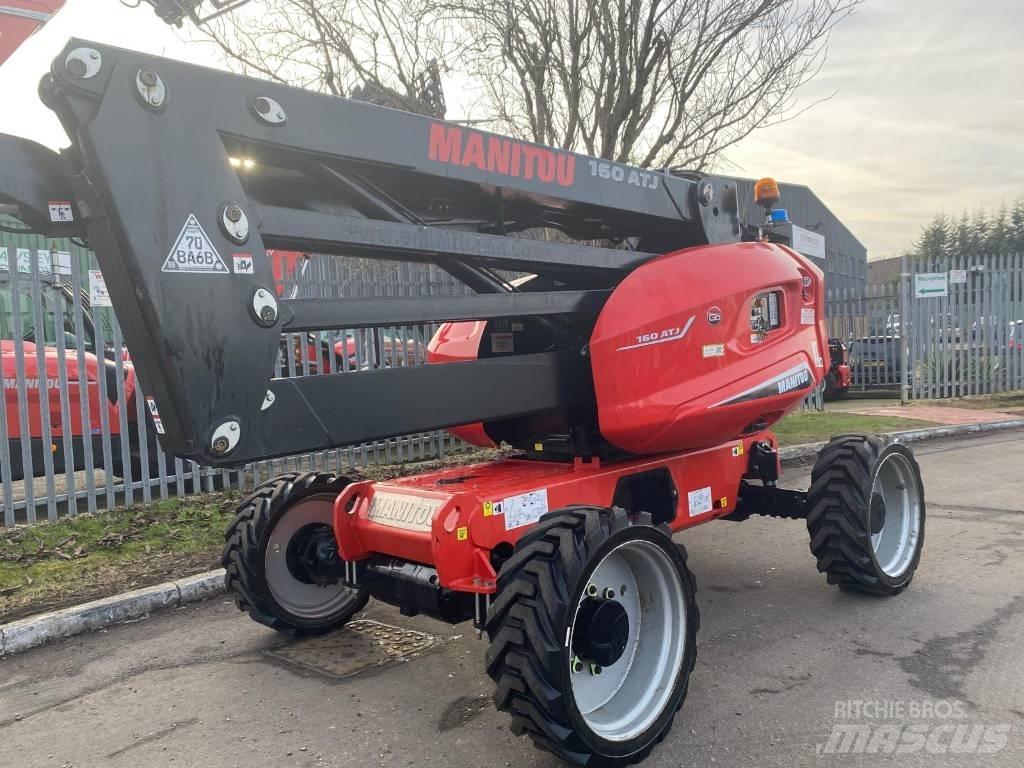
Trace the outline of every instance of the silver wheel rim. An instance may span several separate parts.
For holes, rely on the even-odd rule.
[[[303,499],[288,509],[273,528],[268,541],[265,558],[265,573],[267,586],[276,603],[293,616],[309,620],[316,620],[332,615],[346,606],[355,596],[355,591],[345,587],[341,581],[327,586],[306,583],[296,578],[291,572],[287,563],[288,546],[295,533],[308,525],[319,524],[333,526],[333,510],[335,495],[320,495]]]
[[[624,741],[637,737],[652,725],[668,704],[686,652],[686,616],[683,584],[675,563],[662,548],[648,541],[638,539],[623,543],[607,554],[592,573],[588,583],[596,585],[600,595],[610,588],[629,616],[629,632],[625,651],[615,663],[594,675],[588,664],[580,671],[570,670],[571,687],[576,706],[587,726],[598,736],[609,741]],[[568,648],[572,648],[572,628],[568,640]],[[573,618],[573,626],[579,610],[579,604]],[[587,595],[585,589],[580,604]]]
[[[907,570],[914,559],[921,533],[921,501],[914,471],[910,461],[900,453],[894,452],[885,457],[876,470],[871,493],[872,502],[877,494],[883,499],[885,506],[884,524],[879,532],[871,535],[872,546],[878,567],[889,577],[899,577]]]

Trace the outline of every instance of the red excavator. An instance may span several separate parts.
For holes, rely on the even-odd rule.
[[[27,39],[44,25],[65,5],[67,0],[5,0],[0,7],[0,64],[4,63]],[[159,18],[169,24],[180,27],[186,19],[199,27],[246,4],[249,0],[145,0]]]
[[[643,760],[667,733],[687,694],[697,650],[696,584],[678,535],[697,524],[759,515],[805,520],[818,569],[838,588],[889,597],[905,590],[919,565],[926,508],[919,469],[909,448],[871,436],[840,435],[821,450],[807,491],[780,488],[778,443],[770,428],[827,375],[823,275],[808,259],[763,235],[745,243],[734,179],[716,175],[644,169],[401,112],[73,39],[55,59],[39,90],[66,130],[72,145],[59,155],[32,143],[0,136],[0,194],[27,227],[87,237],[100,262],[138,374],[164,429],[160,442],[175,455],[220,467],[444,427],[511,450],[506,458],[381,482],[357,482],[327,473],[290,473],[266,482],[243,500],[225,538],[226,586],[239,608],[264,625],[289,633],[317,633],[340,627],[374,598],[449,622],[471,621],[490,638],[485,667],[495,683],[494,702],[533,743],[578,766],[623,766]],[[472,290],[464,295],[371,299],[311,299],[276,295],[268,248],[428,263],[447,271]],[[433,342],[431,364],[286,378],[276,368],[281,334],[451,322]],[[47,202],[70,200],[70,216],[52,222]],[[231,157],[252,157],[255,172],[238,174]],[[757,194],[768,209],[778,195],[767,180]]]

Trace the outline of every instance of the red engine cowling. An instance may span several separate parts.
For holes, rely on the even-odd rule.
[[[486,324],[481,321],[443,323],[428,344],[426,360],[429,364],[449,362],[456,362],[477,359]],[[451,434],[471,444],[481,447],[496,447],[497,443],[486,433],[483,423],[478,422],[447,429]]]
[[[823,351],[827,351],[822,272],[808,260],[784,246],[763,242],[691,248],[661,256],[630,273],[613,293],[600,314],[592,334],[590,347],[601,434],[612,444],[638,455],[715,446],[748,432],[766,428],[799,403],[819,382],[826,370]]]

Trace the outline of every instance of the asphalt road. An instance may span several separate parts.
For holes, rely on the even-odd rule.
[[[714,523],[683,534],[699,584],[702,616],[699,657],[688,698],[668,737],[645,766],[902,766],[1019,768],[1024,757],[1024,434],[1006,434],[918,446],[929,500],[925,553],[915,582],[903,596],[881,600],[849,595],[827,586],[814,567],[802,522],[753,519],[742,524]],[[483,644],[467,625],[448,627],[373,604],[366,615],[371,619],[432,634],[437,644],[411,660],[377,666],[344,680],[321,671],[324,664],[358,662],[341,651],[293,644],[250,622],[221,598],[0,661],[0,758],[6,766],[336,766],[553,767],[561,764],[507,731],[507,719],[489,704],[491,684],[482,671]],[[344,629],[329,642],[357,647],[366,640]],[[806,480],[806,470],[790,470],[786,481],[796,487]]]

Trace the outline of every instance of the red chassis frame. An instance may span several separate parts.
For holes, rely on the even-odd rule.
[[[748,472],[748,455],[755,442],[766,441],[774,447],[776,441],[770,432],[761,432],[705,450],[635,458],[602,464],[597,460],[559,463],[509,458],[491,462],[464,466],[383,482],[360,482],[349,485],[338,497],[334,506],[334,526],[341,556],[348,562],[363,560],[377,553],[434,566],[441,588],[479,594],[493,594],[496,590],[496,573],[489,554],[502,545],[512,546],[537,520],[527,512],[520,525],[507,529],[509,509],[495,509],[498,504],[526,494],[541,494],[544,504],[535,497],[534,513],[539,514],[574,504],[610,506],[620,480],[639,473],[665,469],[671,478],[677,513],[668,523],[675,532],[730,514],[735,509],[741,480]],[[698,502],[691,510],[690,493]]]
[[[603,463],[595,457],[565,462],[510,458],[383,482],[362,482],[349,485],[335,501],[333,522],[339,551],[345,562],[358,562],[377,554],[434,567],[440,588],[487,595],[496,592],[496,571],[490,554],[501,547],[509,554],[518,539],[543,513],[576,504],[612,506],[620,480],[660,470],[671,511],[659,517],[676,531],[734,512],[743,477],[749,475],[751,447],[761,441],[776,445],[769,428],[817,385],[826,374],[822,353],[827,341],[823,318],[823,275],[812,263],[788,248],[763,242],[690,248],[661,256],[635,270],[618,285],[598,317],[589,343],[602,436],[634,456]],[[442,328],[431,343],[432,364],[476,357],[486,329],[482,323],[454,323]],[[752,305],[771,293],[775,299],[770,332],[752,333]],[[494,445],[479,424],[452,430],[478,444]],[[662,476],[667,470],[671,490]]]

